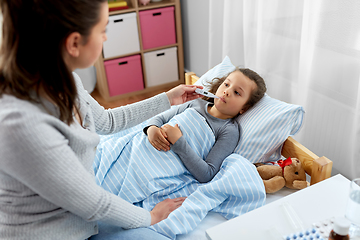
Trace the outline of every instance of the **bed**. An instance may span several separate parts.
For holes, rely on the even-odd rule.
[[[306,172],[310,177],[311,185],[328,178],[331,176],[332,165],[332,161],[325,157],[326,156],[319,157],[300,143],[296,141],[293,137],[289,136],[285,141],[283,145],[281,150],[281,154],[284,158],[293,157],[298,158],[301,162]],[[187,72],[185,75],[185,85],[192,85],[196,83],[199,79],[199,78],[195,73],[191,72]]]
[[[300,106],[282,102],[267,95],[257,104],[237,119],[242,129],[241,139],[233,154],[226,158],[218,174],[209,183],[199,184],[183,166],[179,160],[170,152],[166,156],[153,151],[142,131],[146,122],[132,128],[110,136],[103,136],[98,147],[94,168],[97,183],[107,190],[121,197],[134,204],[150,210],[158,202],[169,197],[188,196],[182,207],[171,213],[167,219],[150,228],[172,239],[206,239],[205,230],[213,226],[262,206],[270,202],[292,193],[294,190],[284,188],[274,194],[266,194],[261,179],[258,174],[254,163],[278,160],[282,158],[295,157],[301,161],[309,178],[310,184],[314,184],[331,176],[332,162],[325,157],[319,157],[298,142],[291,136],[297,133],[301,128],[304,116],[304,109]],[[180,122],[180,126],[190,125],[189,129],[182,128],[183,133],[189,140],[194,142],[194,149],[198,149],[200,155],[206,154],[205,148],[211,145],[214,140],[207,128],[203,126],[202,119],[190,110],[189,113],[174,120],[173,124]],[[235,67],[227,56],[223,61],[199,78],[193,73],[185,73],[186,84],[192,84],[203,85],[207,81],[231,72]],[[192,130],[201,128],[201,137]]]
[[[307,174],[307,179],[311,185],[315,184],[330,177],[332,169],[332,161],[324,156],[320,157],[315,154],[307,148],[293,138],[294,137],[289,136],[282,145],[281,150],[281,155],[285,158],[291,157],[294,158],[298,158],[301,162]],[[177,239],[207,239],[205,233],[206,229],[207,229],[224,222],[228,220],[214,213],[210,213],[197,228],[193,232],[179,236]],[[279,191],[273,194],[267,194],[266,200],[265,204],[272,202],[299,190],[284,188]],[[185,84],[190,85],[197,84],[199,77],[193,72],[186,72],[185,75]],[[228,61],[230,66],[231,64],[229,59],[225,58],[222,63],[218,65],[219,68],[223,65]],[[217,72],[215,75],[222,75],[221,73],[219,74],[217,70],[213,70]],[[221,70],[218,71],[222,72]]]

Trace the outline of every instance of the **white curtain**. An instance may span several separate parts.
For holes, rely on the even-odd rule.
[[[360,177],[360,21],[360,0],[210,0],[209,33],[209,67],[215,66],[224,56],[228,55],[234,64],[251,68],[264,77],[268,87],[268,94],[273,97],[288,102],[301,105],[305,108],[306,113],[304,125],[299,134],[294,137],[301,142],[319,156],[325,156],[333,161],[333,168],[348,178]]]

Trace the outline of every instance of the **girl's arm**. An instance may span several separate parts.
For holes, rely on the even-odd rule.
[[[158,150],[161,150],[166,151],[170,150],[170,144],[168,140],[165,138],[167,137],[163,130],[160,127],[164,125],[165,123],[169,122],[172,118],[178,114],[182,113],[184,111],[188,108],[192,106],[193,102],[189,102],[181,105],[176,106],[169,110],[160,114],[149,120],[148,124],[143,130],[146,135],[148,135],[149,142],[153,145],[152,146]]]
[[[232,124],[228,124],[229,127],[225,128],[219,135],[214,145],[207,156],[205,161],[200,157],[194,151],[187,142],[183,135],[172,145],[171,149],[178,154],[181,160],[190,173],[200,182],[203,183],[209,182],[216,174],[220,169],[222,163],[224,159],[232,153],[237,145],[239,138],[239,130],[237,125]]]
[[[174,105],[171,109],[161,113],[149,120],[147,125],[144,129],[144,133],[146,134],[146,131],[148,127],[152,126],[156,126],[160,128],[163,125],[167,123],[175,116],[183,112],[188,108],[192,107],[193,103],[194,102],[189,102],[187,103],[175,106]]]

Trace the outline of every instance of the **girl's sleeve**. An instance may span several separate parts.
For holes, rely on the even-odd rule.
[[[191,101],[180,105],[174,106],[170,109],[156,116],[149,120],[147,125],[143,130],[146,135],[147,133],[147,129],[151,126],[155,126],[160,127],[165,124],[169,122],[173,117],[183,112],[188,108],[192,106],[193,102],[194,101]]]
[[[198,156],[193,149],[192,149],[183,136],[173,145],[171,146],[171,150],[178,154],[180,158],[184,165],[187,169],[199,182],[204,183],[209,182],[216,174],[220,169],[223,160],[233,152],[238,142],[239,138],[239,130],[237,126],[238,125],[228,124],[228,126],[232,126],[224,129],[222,131],[219,135],[210,151],[205,160]]]

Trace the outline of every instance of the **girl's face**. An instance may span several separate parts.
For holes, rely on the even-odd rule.
[[[100,21],[93,27],[86,43],[87,44],[80,44],[79,49],[80,52],[77,63],[78,66],[75,68],[86,68],[92,66],[96,61],[102,52],[103,42],[107,40],[106,32],[106,28],[108,23],[108,6],[107,2],[104,2],[101,7],[100,14]]]
[[[243,113],[247,110],[244,107],[250,97],[253,90],[257,87],[255,82],[246,77],[241,71],[236,71],[231,73],[219,87],[215,94],[221,99],[214,99],[214,105],[211,111],[215,114],[215,117],[225,119],[234,117],[240,113]]]

